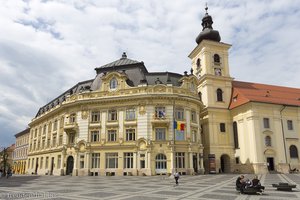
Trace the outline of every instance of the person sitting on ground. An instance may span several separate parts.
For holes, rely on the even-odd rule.
[[[242,194],[243,192],[243,191],[245,183],[244,179],[244,175],[241,175],[237,178],[236,183],[236,188],[241,191]]]
[[[248,188],[253,186],[251,181],[249,179],[245,179],[247,180],[244,182],[244,188]]]
[[[259,188],[264,190],[266,188],[263,186],[261,186],[260,180],[259,180],[257,175],[255,175],[252,181],[252,187]]]

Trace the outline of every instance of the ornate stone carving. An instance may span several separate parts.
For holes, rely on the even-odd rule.
[[[87,119],[88,117],[88,111],[86,110],[82,110],[81,115],[82,119]]]

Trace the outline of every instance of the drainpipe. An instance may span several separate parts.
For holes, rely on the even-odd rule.
[[[286,105],[283,105],[282,109],[280,111],[281,127],[282,127],[283,141],[284,147],[285,157],[286,165],[288,162],[287,161],[287,157],[286,146],[285,135],[283,123],[282,114],[283,111],[286,107]]]

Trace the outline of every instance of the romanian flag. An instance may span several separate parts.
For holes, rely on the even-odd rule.
[[[175,130],[184,131],[185,129],[185,124],[179,122],[174,120],[174,128]]]

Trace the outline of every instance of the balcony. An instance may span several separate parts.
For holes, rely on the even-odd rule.
[[[163,126],[168,127],[170,123],[170,120],[169,119],[165,117],[161,117],[153,116],[152,121],[151,119],[152,126]]]
[[[78,127],[78,124],[75,122],[66,122],[64,126],[64,131],[68,132],[72,131],[76,131]]]

